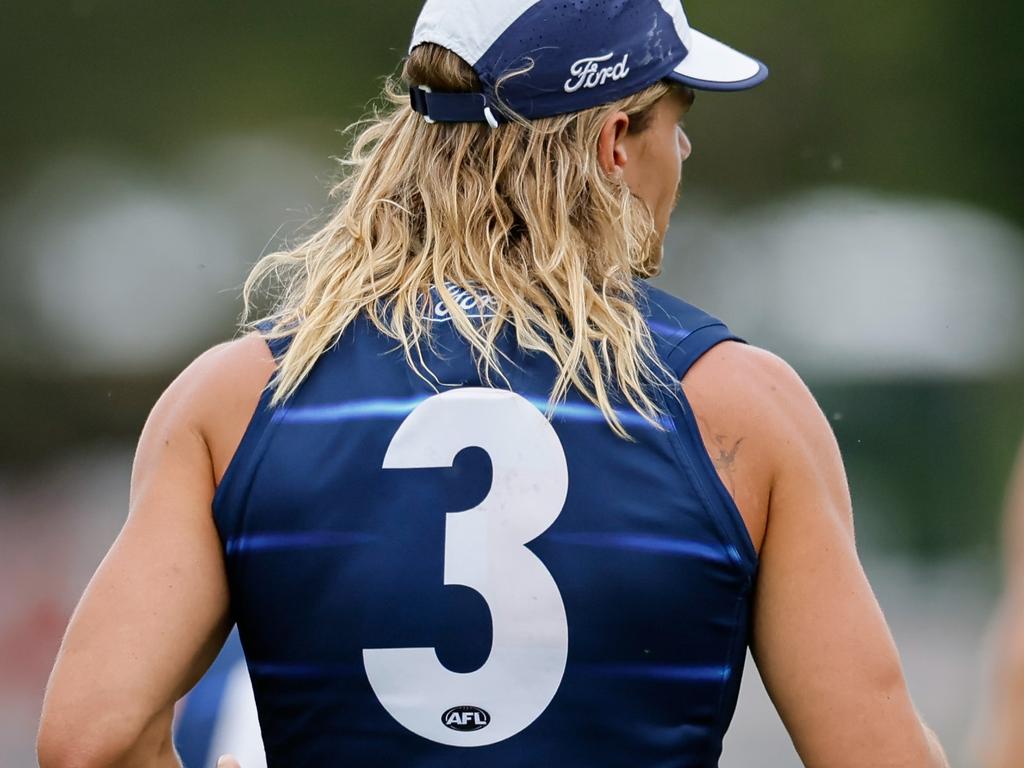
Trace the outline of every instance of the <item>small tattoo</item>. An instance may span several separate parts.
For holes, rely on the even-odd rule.
[[[731,449],[726,448],[729,440],[728,436],[722,435],[718,435],[714,438],[719,450],[719,454],[715,464],[719,464],[725,468],[731,469],[735,462],[739,449],[746,438],[741,438],[734,443]]]
[[[745,439],[741,438],[735,441],[729,449],[730,438],[725,435],[716,435],[714,439],[718,453],[717,457],[712,457],[716,467],[727,479],[729,490],[735,493],[734,474],[736,461],[739,450]]]

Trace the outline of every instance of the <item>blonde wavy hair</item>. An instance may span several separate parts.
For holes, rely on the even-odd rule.
[[[495,339],[509,323],[521,348],[548,356],[559,369],[550,396],[554,406],[574,387],[600,409],[615,432],[628,438],[614,404],[623,402],[657,426],[659,363],[637,297],[636,278],[653,276],[660,270],[661,246],[650,211],[623,183],[601,170],[595,149],[606,117],[619,109],[631,116],[631,132],[645,130],[655,105],[674,87],[663,82],[618,102],[572,114],[529,122],[515,118],[495,130],[484,124],[429,124],[411,109],[407,86],[424,85],[440,92],[479,91],[482,87],[472,68],[454,53],[435,45],[421,45],[407,58],[401,80],[390,80],[384,90],[384,106],[360,126],[346,165],[346,178],[332,191],[341,204],[324,226],[292,249],[262,257],[245,282],[243,326],[270,339],[292,337],[271,384],[275,406],[290,397],[307,377],[318,359],[362,312],[403,350],[410,366],[442,387],[424,363],[421,344],[430,341],[432,289],[449,308],[453,325],[470,346],[485,382],[502,373]],[[471,319],[452,295],[451,285],[486,299],[493,318]],[[270,314],[259,315],[254,309],[261,291],[269,291],[276,301]]]

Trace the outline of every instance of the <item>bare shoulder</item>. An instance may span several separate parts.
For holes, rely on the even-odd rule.
[[[188,376],[197,387],[217,397],[224,397],[235,391],[251,389],[262,390],[275,368],[275,361],[265,341],[259,334],[253,333],[237,339],[219,344],[206,351],[192,363],[182,376]]]
[[[726,342],[715,347],[699,360],[683,380],[684,390],[698,421],[703,439],[724,483],[733,495],[758,551],[764,539],[773,489],[779,476],[795,455],[812,456],[838,452],[828,423],[805,383],[788,363],[771,352],[738,342]]]
[[[155,408],[151,421],[173,421],[178,428],[187,428],[202,438],[208,448],[216,483],[222,477],[240,441],[276,366],[274,359],[265,341],[256,333],[217,345],[198,356],[170,385]]]
[[[755,413],[764,415],[765,408],[795,415],[803,408],[816,407],[809,390],[795,370],[782,358],[766,350],[738,342],[725,342],[713,348],[697,362],[684,381],[687,393],[716,392],[721,406],[730,411],[740,410],[741,415]]]
[[[726,425],[752,435],[767,432],[774,442],[795,448],[820,448],[823,440],[828,444],[833,441],[831,428],[810,390],[798,374],[785,360],[766,350],[736,342],[726,342],[709,351],[693,368],[682,382],[688,397],[703,419]]]

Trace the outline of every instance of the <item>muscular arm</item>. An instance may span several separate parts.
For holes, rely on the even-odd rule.
[[[92,579],[70,623],[47,689],[38,741],[40,768],[83,768],[121,766],[179,766],[171,741],[173,704],[190,689],[213,660],[229,629],[227,588],[220,546],[210,509],[217,473],[210,440],[210,427],[223,440],[224,419],[239,411],[238,390],[253,390],[249,374],[255,365],[266,365],[249,339],[213,349],[195,362],[165,392],[151,414],[141,438],[134,465],[128,518],[119,536]]]
[[[997,622],[994,667],[997,671],[993,683],[990,732],[981,747],[983,763],[987,768],[1014,768],[1019,765],[1024,751],[1024,445],[1022,445],[1008,497],[1004,528],[1006,584]]]
[[[718,466],[735,496],[761,555],[755,598],[752,650],[766,686],[805,765],[811,768],[938,768],[947,764],[936,739],[922,724],[908,693],[896,647],[859,561],[855,545],[850,497],[840,454],[829,424],[805,386],[786,364],[764,351],[729,343],[713,350],[683,382],[701,421],[705,439],[714,457],[721,438],[731,445],[742,439],[741,448],[726,466]]]

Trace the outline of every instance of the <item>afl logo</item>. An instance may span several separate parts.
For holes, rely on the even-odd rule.
[[[450,729],[461,732],[471,732],[481,730],[490,724],[490,715],[484,709],[474,706],[465,705],[451,708],[444,712],[441,718],[443,724]]]

